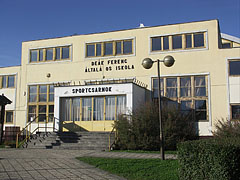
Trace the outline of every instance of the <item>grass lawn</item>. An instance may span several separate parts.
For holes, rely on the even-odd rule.
[[[110,173],[118,175],[128,179],[129,180],[177,180],[178,178],[178,169],[179,165],[177,160],[163,160],[165,161],[158,159],[124,159],[106,158],[84,157],[80,157],[76,159],[92,165],[103,170],[110,172]]]

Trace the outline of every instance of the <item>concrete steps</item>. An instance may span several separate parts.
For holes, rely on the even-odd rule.
[[[108,150],[109,142],[109,132],[49,132],[47,133],[39,133],[35,134],[31,137],[29,141],[22,145],[22,148],[47,149],[69,149],[90,150]],[[114,134],[112,134],[111,137],[111,143],[113,143],[114,139]]]

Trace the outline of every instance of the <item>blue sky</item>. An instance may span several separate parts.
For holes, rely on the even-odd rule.
[[[240,0],[234,0],[151,0],[0,0],[0,67],[20,65],[21,61],[21,43],[25,41],[66,36],[74,34],[84,34],[134,28],[138,27],[141,22],[146,26],[152,26],[179,23],[215,19],[219,19],[221,32],[240,37]]]

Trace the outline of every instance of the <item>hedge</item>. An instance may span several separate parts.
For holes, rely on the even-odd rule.
[[[189,141],[178,144],[178,158],[180,167],[179,170],[179,175],[181,180],[240,180],[240,138],[228,138],[220,139],[214,138],[216,139],[201,140],[193,141]]]

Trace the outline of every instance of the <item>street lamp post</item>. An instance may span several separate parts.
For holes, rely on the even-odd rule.
[[[161,104],[161,92],[160,75],[160,62],[163,62],[165,66],[170,67],[174,64],[175,61],[173,57],[171,56],[167,56],[162,60],[156,59],[158,60],[154,61],[153,60],[149,58],[145,58],[142,62],[142,66],[146,69],[150,69],[155,61],[156,63],[157,61],[158,73],[158,102],[159,104],[158,109],[159,113],[160,133],[160,151],[162,159],[163,160],[165,160],[164,147],[164,140],[163,125],[162,121]]]

